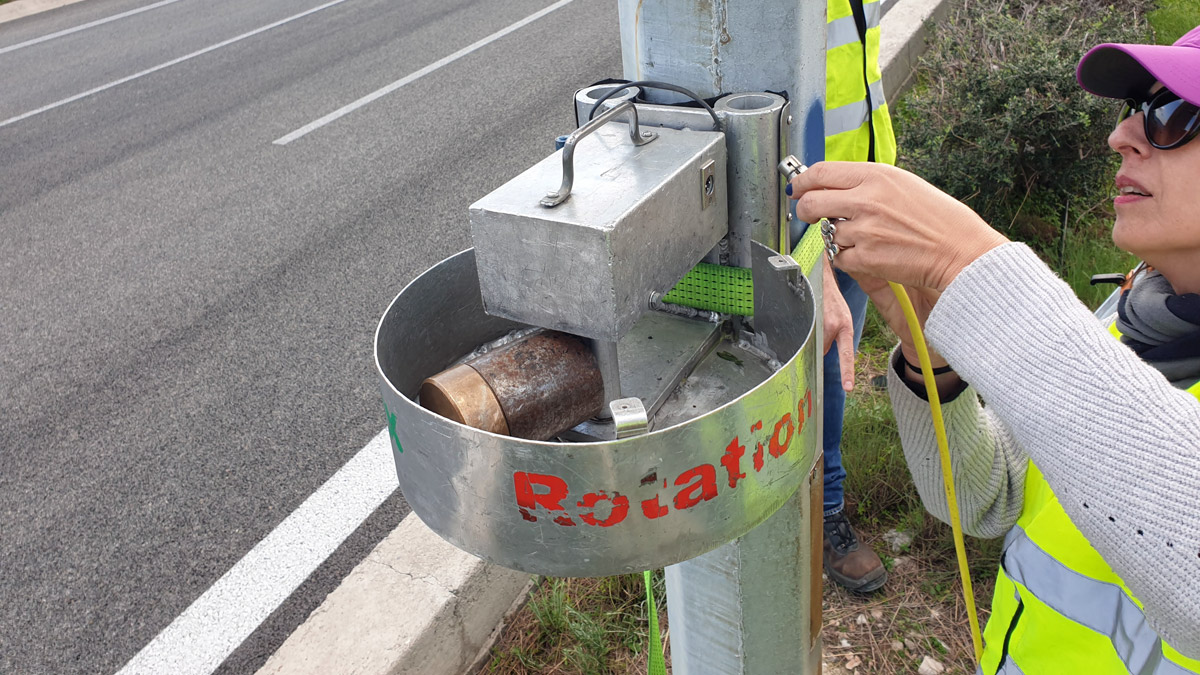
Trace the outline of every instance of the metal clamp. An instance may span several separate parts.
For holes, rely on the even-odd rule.
[[[638,121],[637,110],[631,101],[623,101],[574,131],[566,140],[563,147],[563,179],[560,188],[556,191],[550,192],[539,201],[542,206],[552,208],[564,202],[570,196],[574,175],[573,156],[576,145],[586,136],[614,118],[628,112],[630,116],[630,137],[633,144],[639,146],[648,143],[657,138],[657,133],[649,131],[640,131]]]
[[[641,400],[638,396],[610,401],[609,406],[615,427],[615,435],[618,440],[647,433],[648,429],[648,414]]]

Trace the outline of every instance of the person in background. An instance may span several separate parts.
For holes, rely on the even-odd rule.
[[[970,535],[1005,538],[980,673],[1200,674],[1200,173],[1200,33],[1198,26],[1172,45],[1102,44],[1085,53],[1076,71],[1079,84],[1096,95],[1125,101],[1108,143],[1122,161],[1115,182],[1113,242],[1145,261],[1130,277],[1114,315],[1096,318],[1026,245],[1006,240],[966,206],[910,173],[888,165],[818,163],[789,183],[800,219],[839,218],[828,249],[837,267],[854,275],[901,340],[892,357],[888,387],[909,468],[926,507],[943,521],[949,518],[929,407],[912,337],[884,278],[907,286],[929,342],[938,394],[942,399],[962,523]]]
[[[829,578],[849,590],[864,593],[875,591],[885,583],[888,574],[878,555],[860,542],[845,513],[843,482],[847,474],[842,461],[841,445],[846,394],[853,382],[853,354],[857,349],[865,318],[867,296],[847,273],[835,270],[825,261],[825,288],[838,287],[845,302],[838,301],[836,294],[827,294],[824,375],[824,433],[823,437],[824,477],[824,568]],[[878,0],[827,0],[826,65],[825,160],[896,163],[896,144],[884,93],[878,61],[882,2]],[[839,351],[848,368],[844,378],[839,363]]]

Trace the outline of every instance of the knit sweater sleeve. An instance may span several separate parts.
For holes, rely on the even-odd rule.
[[[1189,657],[1200,658],[1200,400],[1176,388],[1107,332],[1070,290],[1023,244],[1009,243],[990,251],[961,272],[938,301],[926,325],[926,337],[988,405],[982,408],[970,389],[946,407],[954,473],[962,504],[964,525],[980,534],[997,534],[1020,514],[1024,455],[1036,462],[1070,518],[1143,604],[1146,618],[1159,635]],[[931,475],[941,470],[926,422],[916,422],[917,405],[902,385],[891,388],[907,457],[923,499],[945,511]]]
[[[969,387],[951,401],[943,402],[942,409],[951,456],[951,466],[963,531],[969,535],[986,538],[1003,537],[1019,518],[1023,502],[1023,487],[1029,458],[994,413],[982,406],[974,390]],[[923,504],[939,520],[949,523],[949,511],[942,474],[940,457],[928,402],[911,391],[892,367],[888,372],[888,388],[906,460]],[[893,365],[899,353],[892,353]]]

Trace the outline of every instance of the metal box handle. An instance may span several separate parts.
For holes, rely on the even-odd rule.
[[[563,180],[559,189],[548,193],[539,202],[543,207],[551,208],[563,203],[570,196],[574,175],[573,158],[576,145],[586,136],[613,119],[627,112],[630,114],[630,137],[633,144],[639,146],[650,142],[657,138],[657,133],[650,131],[639,131],[637,111],[632,102],[624,101],[603,113],[570,134],[563,146]]]

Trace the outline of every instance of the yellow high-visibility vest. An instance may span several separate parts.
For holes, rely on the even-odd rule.
[[[829,160],[850,161],[872,161],[894,164],[896,159],[896,143],[884,94],[879,62],[881,4],[880,0],[827,0],[827,28],[825,138],[825,158]]]
[[[987,675],[1082,673],[1088,675],[1180,675],[1200,672],[1200,660],[1187,658],[1162,640],[1147,624],[1139,601],[1072,522],[1037,467],[1031,461],[1026,472],[1023,513],[1006,538],[992,604],[992,614],[983,635],[986,643],[980,670]],[[1187,390],[1200,400],[1200,382]],[[1119,337],[1114,321],[1109,330]]]

